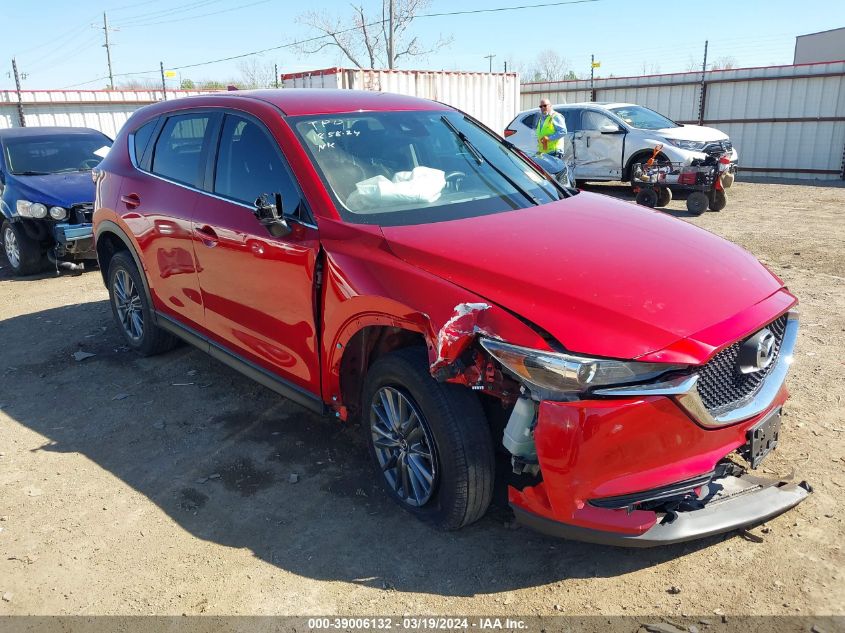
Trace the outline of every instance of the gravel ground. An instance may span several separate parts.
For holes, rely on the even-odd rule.
[[[481,522],[458,533],[436,533],[395,508],[376,487],[358,430],[312,415],[185,345],[161,357],[140,359],[121,346],[99,273],[14,279],[3,260],[0,283],[0,614],[500,614],[713,615],[729,614],[845,615],[845,558],[842,551],[845,513],[845,361],[845,188],[736,183],[725,211],[691,218],[677,199],[667,212],[739,243],[764,261],[801,298],[802,326],[779,449],[763,463],[766,471],[810,480],[816,492],[799,507],[742,537],[735,535],[655,550],[622,550],[551,539],[512,526],[507,510],[495,506]],[[594,190],[624,196],[622,187],[596,186]],[[96,354],[80,362],[71,357],[79,350]]]

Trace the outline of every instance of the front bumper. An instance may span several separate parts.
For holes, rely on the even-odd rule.
[[[70,224],[62,222],[53,225],[53,237],[57,246],[59,256],[71,255],[77,258],[96,258],[92,224],[88,223],[82,224]]]
[[[518,520],[541,531],[580,540],[627,546],[644,547],[690,540],[762,522],[793,507],[807,496],[810,486],[787,484],[762,486],[757,478],[747,475],[700,481],[703,475],[714,472],[727,455],[746,444],[749,429],[784,404],[788,395],[782,386],[768,409],[745,421],[719,428],[705,428],[693,421],[686,410],[668,395],[570,402],[540,402],[534,435],[542,482],[520,489],[509,487],[509,500]],[[636,503],[624,508],[607,508],[590,502],[669,488],[686,481],[697,482],[694,488],[705,507],[691,511],[667,512]]]
[[[804,500],[812,490],[806,482],[794,483],[775,480],[768,481],[749,476],[730,476],[710,482],[700,493],[700,497],[708,500],[702,509],[667,514],[650,528],[639,534],[626,534],[565,524],[532,513],[515,506],[514,511],[518,521],[542,533],[565,538],[608,545],[643,548],[684,542],[727,532],[763,522],[788,510]]]

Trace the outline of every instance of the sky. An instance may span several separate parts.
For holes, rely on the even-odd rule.
[[[591,54],[601,65],[596,76],[623,76],[685,71],[701,65],[705,39],[709,41],[709,60],[731,58],[739,68],[792,63],[795,36],[845,26],[845,2],[831,0],[715,2],[632,2],[628,0],[483,0],[430,0],[409,30],[425,44],[432,46],[442,37],[452,41],[425,57],[400,60],[399,68],[474,71],[502,71],[506,60],[511,70],[529,71],[539,52],[549,48],[568,61],[571,69],[583,76],[589,76]],[[278,64],[280,74],[353,65],[333,48],[305,55],[286,45],[317,34],[296,20],[306,9],[318,10],[346,22],[352,20],[351,2],[323,0],[304,3],[275,0],[102,0],[98,3],[43,0],[15,3],[3,0],[3,36],[0,40],[0,89],[14,88],[11,59],[16,58],[24,89],[106,88],[108,71],[104,44],[103,12],[108,16],[112,64],[116,84],[139,78],[160,81],[159,62],[175,72],[167,87],[176,89],[181,79],[230,81],[243,78],[239,65],[246,59],[268,68]],[[359,0],[374,18],[381,18],[381,0]],[[275,47],[281,48],[245,58],[209,64],[205,62]],[[485,12],[456,15],[430,15],[481,10]],[[528,8],[493,11],[519,5]]]

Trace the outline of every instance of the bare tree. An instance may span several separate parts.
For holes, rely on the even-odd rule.
[[[531,74],[534,81],[555,81],[567,79],[571,76],[574,78],[574,74],[569,68],[569,63],[567,59],[561,56],[553,50],[546,49],[539,52],[535,59]]]
[[[397,62],[403,58],[424,56],[451,43],[452,38],[441,36],[435,44],[428,48],[415,36],[410,33],[409,28],[420,12],[429,6],[431,0],[382,0],[377,10],[370,12],[361,4],[352,4],[352,16],[339,16],[325,10],[309,11],[298,16],[296,20],[318,34],[319,40],[296,45],[301,54],[313,54],[321,50],[334,48],[346,59],[359,68],[397,67]],[[392,21],[390,13],[393,6]]]
[[[692,54],[690,54],[687,61],[686,66],[686,72],[693,72],[701,69],[701,62],[695,59]]]
[[[254,57],[240,61],[237,66],[243,80],[236,82],[245,89],[266,88],[274,86],[275,82],[275,73],[274,64],[270,62],[263,62]]]
[[[661,70],[660,65],[656,63],[649,60],[644,60],[641,64],[642,75],[653,75],[660,74]]]
[[[737,63],[735,58],[731,56],[723,56],[713,61],[710,67],[713,70],[727,70],[736,68]]]
[[[120,82],[117,86],[117,90],[161,90],[161,79],[131,78]]]

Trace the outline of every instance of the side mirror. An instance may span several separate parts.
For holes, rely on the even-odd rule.
[[[624,132],[618,125],[610,123],[602,125],[599,129],[600,133],[605,134],[616,134]]]
[[[289,234],[292,230],[286,221],[283,215],[283,211],[281,194],[277,192],[274,194],[263,194],[257,198],[254,204],[256,208],[253,212],[260,223],[265,226],[270,234],[275,237],[283,237]]]

